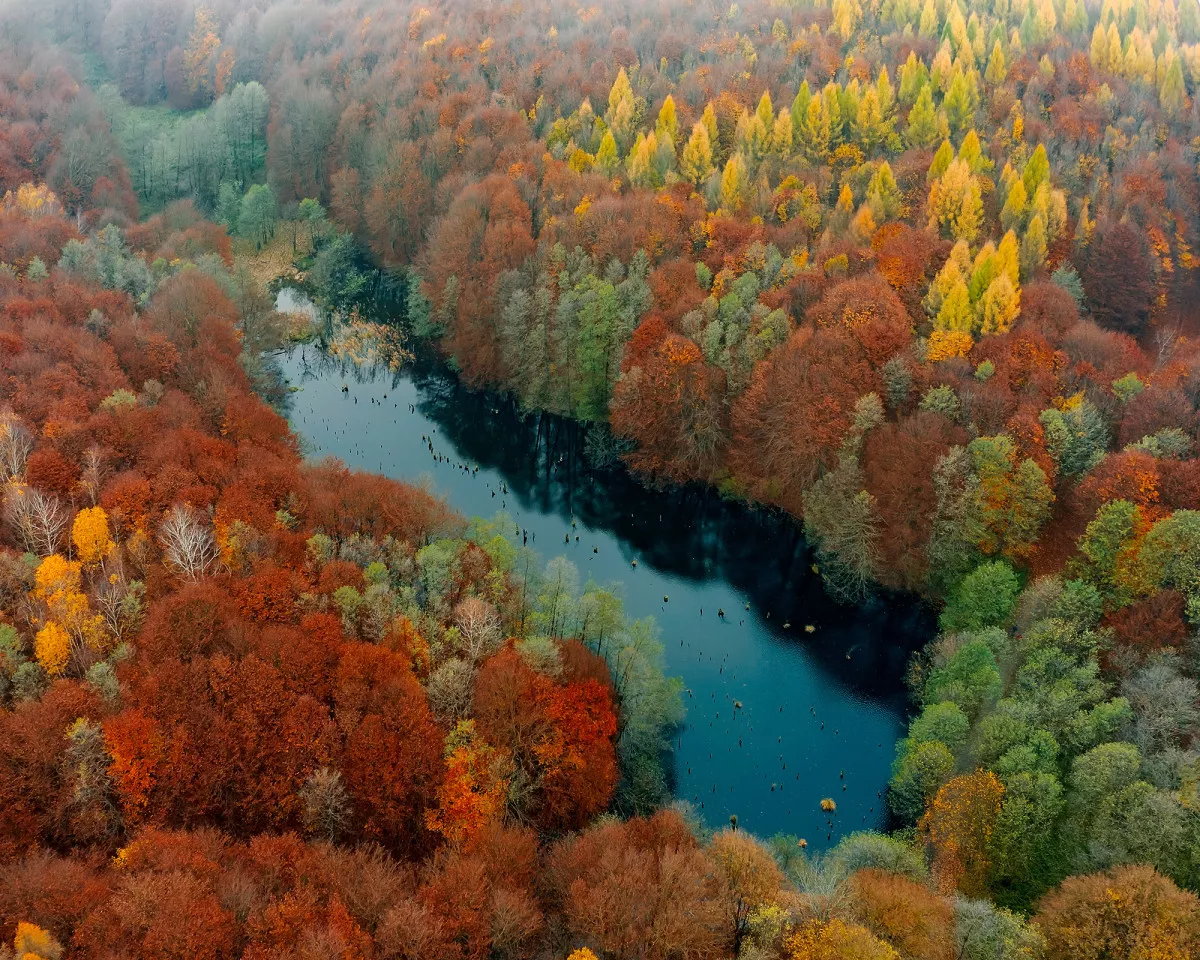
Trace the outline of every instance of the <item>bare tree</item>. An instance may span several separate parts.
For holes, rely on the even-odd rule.
[[[430,675],[427,685],[427,696],[431,708],[440,721],[448,721],[461,719],[466,716],[470,708],[475,671],[471,664],[462,659],[455,657],[444,662]]]
[[[23,477],[27,460],[34,447],[34,440],[30,431],[16,414],[10,409],[0,410],[0,466],[6,473],[8,478],[19,478]]]
[[[502,639],[502,624],[499,614],[493,605],[478,597],[473,596],[463,599],[454,609],[454,622],[459,631],[461,649],[468,658],[477,663],[483,660],[497,649]]]
[[[1154,333],[1153,340],[1156,354],[1154,367],[1155,371],[1162,370],[1175,356],[1182,339],[1184,321],[1182,316],[1176,316],[1163,323]]]
[[[58,497],[15,482],[9,482],[4,497],[5,517],[26,549],[41,556],[47,556],[56,552],[62,540],[69,521],[69,512]]]
[[[340,771],[327,767],[319,767],[309,776],[297,794],[302,804],[301,817],[306,831],[311,835],[333,843],[350,827],[350,811],[349,798],[344,786]]]
[[[94,604],[103,619],[105,627],[118,644],[125,641],[140,628],[145,612],[145,590],[141,581],[127,579],[122,561],[118,553],[114,558],[106,560],[102,568],[102,576],[97,579],[94,594]]]
[[[103,484],[107,471],[103,450],[97,445],[93,444],[85,450],[82,477],[82,483],[93,506],[97,504],[100,489]]]
[[[198,511],[188,505],[174,505],[160,527],[159,538],[168,562],[179,570],[190,580],[204,575],[217,559],[217,549],[212,530],[207,521]]]

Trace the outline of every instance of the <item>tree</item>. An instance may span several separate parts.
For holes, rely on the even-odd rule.
[[[27,426],[11,410],[0,411],[0,466],[7,474],[9,480],[20,480],[24,475],[27,461],[34,448],[34,440]]]
[[[904,136],[905,141],[910,147],[924,149],[932,148],[934,144],[945,139],[948,133],[948,125],[946,119],[934,107],[931,87],[926,83],[920,90],[908,115]]]
[[[299,794],[302,807],[301,819],[308,833],[331,843],[335,842],[350,829],[350,803],[339,771],[328,767],[321,767],[313,771],[305,782]]]
[[[959,584],[942,613],[939,622],[942,630],[965,630],[976,631],[985,627],[1003,625],[1011,614],[1020,591],[1020,584],[1012,567],[1002,561],[989,561],[976,568]]]
[[[652,317],[641,324],[627,351],[623,373],[614,390],[611,411],[612,429],[616,435],[636,440],[637,447],[628,457],[635,469],[681,478],[706,478],[717,463],[726,439],[722,393],[716,376],[706,363],[694,341],[669,333]]]
[[[1043,144],[1039,144],[1027,162],[1022,173],[1022,180],[1026,196],[1032,198],[1036,196],[1041,183],[1048,181],[1050,170],[1049,160]]]
[[[998,39],[993,46],[986,68],[984,76],[986,81],[994,87],[1003,84],[1007,75],[1007,67],[1001,43]]]
[[[545,879],[553,895],[561,899],[565,925],[574,936],[592,943],[605,952],[623,956],[634,950],[652,960],[667,960],[681,950],[697,956],[716,956],[729,949],[731,933],[723,902],[716,896],[715,866],[700,848],[677,813],[665,809],[648,818],[632,818],[628,821],[600,821],[587,830],[554,844],[547,853]]]
[[[1047,960],[1099,960],[1110,956],[1183,958],[1200,952],[1200,903],[1194,894],[1181,890],[1149,866],[1123,866],[1108,872],[1069,878],[1039,903],[1035,920],[1046,938]]]
[[[770,853],[754,838],[735,829],[726,829],[716,834],[709,843],[708,854],[713,862],[720,885],[718,899],[724,906],[731,925],[730,932],[735,951],[739,947],[746,932],[748,919],[752,911],[773,902],[778,895],[783,883],[783,877]]]
[[[966,160],[954,159],[944,173],[932,182],[928,201],[931,223],[940,226],[956,240],[973,241],[978,234],[982,220],[983,212],[980,189]]]
[[[929,801],[937,791],[952,775],[955,763],[954,757],[949,747],[944,743],[935,739],[913,745],[897,756],[893,765],[888,797],[889,804],[896,815],[908,822],[915,822],[925,810]]]
[[[1098,235],[1087,247],[1081,273],[1088,303],[1098,323],[1106,327],[1138,336],[1149,320],[1157,269],[1143,236],[1133,224],[1121,222],[1096,228]]]
[[[210,526],[191,506],[175,505],[170,511],[160,527],[159,536],[167,561],[189,579],[194,579],[207,573],[217,560],[217,546]]]
[[[69,514],[59,498],[23,484],[11,482],[6,487],[4,498],[5,516],[26,549],[40,556],[49,556],[57,550],[65,534],[69,521]]]
[[[238,232],[253,243],[259,250],[268,243],[274,235],[277,215],[275,198],[271,188],[263,184],[252,185],[242,199],[239,209],[238,220]]]
[[[963,279],[958,279],[949,290],[939,309],[934,321],[936,331],[970,334],[975,326],[975,312],[971,306],[968,288]]]
[[[1042,526],[1049,517],[1054,497],[1043,470],[1031,459],[1021,459],[1011,438],[1005,434],[993,437],[981,437],[972,441],[968,448],[978,482],[975,492],[969,535],[983,552],[989,554],[1000,553],[1009,557],[1024,557],[1033,547]]]
[[[86,565],[95,565],[107,556],[113,545],[110,535],[107,513],[100,507],[84,508],[76,515],[72,529],[72,539],[81,561]]]
[[[984,294],[981,303],[983,317],[980,331],[986,335],[1003,334],[1009,332],[1020,311],[1020,292],[1014,285],[1007,273],[1001,273],[990,284]]]
[[[619,166],[619,158],[616,141],[611,131],[606,131],[602,139],[595,158],[595,165],[607,176],[612,177],[616,172]]]
[[[961,645],[945,663],[931,671],[925,685],[923,699],[927,704],[954,703],[968,716],[977,716],[984,706],[994,701],[1000,694],[1003,688],[994,652],[983,639],[971,639]]]
[[[678,140],[678,124],[675,103],[672,96],[668,95],[664,100],[656,121],[655,132],[658,139],[668,141],[673,143]]]
[[[1078,476],[1097,466],[1104,456],[1109,442],[1108,426],[1101,412],[1088,400],[1081,400],[1065,409],[1050,408],[1039,414],[1039,421],[1044,430],[1046,447],[1054,459],[1061,476]]]
[[[982,896],[986,891],[991,841],[1005,791],[1003,782],[991,771],[979,771],[953,778],[942,787],[931,802],[921,822],[921,830],[928,838],[934,853],[934,870],[949,884],[968,896]]]
[[[487,825],[501,817],[509,789],[508,756],[492,747],[475,733],[474,720],[461,720],[447,736],[445,746],[446,775],[439,790],[437,808],[426,812],[426,822],[430,828],[443,834],[451,844],[459,845],[476,838]]]
[[[39,630],[34,641],[34,653],[38,662],[48,675],[55,676],[64,672],[71,660],[71,649],[70,638],[65,630],[57,623],[49,621]]]
[[[524,785],[508,797],[510,805],[548,828],[579,826],[608,804],[616,783],[617,768],[613,741],[618,727],[608,689],[594,678],[560,685],[528,667],[515,650],[509,649],[490,659],[480,671],[475,684],[474,711],[479,730],[490,745],[508,751],[517,770],[513,780]],[[462,775],[471,772],[464,754]]]
[[[785,941],[786,956],[791,960],[884,960],[900,960],[900,954],[886,942],[877,938],[866,928],[834,918],[825,921],[811,920],[803,925]]]
[[[881,162],[868,184],[866,192],[866,200],[870,207],[877,223],[881,224],[896,217],[901,213],[902,195],[887,160]]]
[[[13,945],[15,956],[19,958],[31,957],[35,960],[59,960],[63,952],[63,947],[48,931],[31,923],[22,921],[17,924]]]
[[[686,180],[697,187],[713,173],[713,155],[707,127],[700,121],[693,125],[692,132],[680,158],[680,172]]]
[[[720,196],[722,205],[732,211],[737,211],[743,206],[747,199],[747,171],[745,162],[740,153],[734,153],[727,162],[722,173],[720,188]]]
[[[953,948],[955,921],[953,906],[922,882],[879,869],[869,868],[857,872],[850,879],[855,919],[901,952],[901,956],[935,960],[949,957]]]
[[[1028,205],[1028,197],[1022,180],[1016,178],[1008,190],[1005,202],[1000,215],[1001,225],[1008,231],[1014,231],[1020,229],[1024,223]]]
[[[1180,56],[1168,54],[1169,58],[1169,65],[1163,74],[1159,89],[1159,102],[1163,110],[1169,114],[1177,115],[1183,110],[1187,102],[1187,97]]]
[[[856,456],[847,451],[840,456],[838,466],[821,477],[804,495],[804,525],[806,535],[816,546],[823,580],[832,594],[844,600],[861,600],[877,576],[877,520],[874,498],[863,488],[863,476]]]
[[[967,73],[956,67],[953,73],[943,101],[943,108],[951,129],[958,133],[966,133],[974,124],[975,114],[979,101],[979,96],[975,79],[977,75],[974,71]]]
[[[1020,265],[1023,279],[1029,280],[1037,274],[1045,264],[1047,253],[1047,245],[1045,225],[1040,214],[1035,214],[1030,220],[1021,243]]]

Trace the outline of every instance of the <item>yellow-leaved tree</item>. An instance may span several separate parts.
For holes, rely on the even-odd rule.
[[[104,647],[105,637],[102,617],[91,610],[87,595],[82,590],[81,565],[78,561],[70,561],[58,554],[51,554],[42,561],[35,574],[35,587],[31,597],[44,605],[45,623],[35,642],[35,652],[48,673],[61,672],[69,661],[72,644],[77,649],[88,648],[99,651]],[[45,650],[45,657],[36,651]]]
[[[991,841],[1006,788],[992,771],[979,770],[973,773],[954,777],[940,788],[929,804],[919,825],[934,851],[934,872],[947,892],[956,889],[967,896],[978,897],[986,894],[986,878],[990,863]]]
[[[55,676],[62,674],[68,665],[70,658],[70,638],[64,629],[53,621],[46,623],[36,635],[34,643],[35,658],[48,675]]]
[[[835,918],[826,921],[812,920],[803,925],[784,942],[789,960],[844,960],[849,957],[858,960],[899,960],[900,956],[892,946],[876,937],[864,927]]]
[[[703,122],[697,122],[693,127],[691,135],[682,153],[680,160],[680,172],[687,181],[697,186],[709,177],[713,172],[713,154],[708,129]]]
[[[57,960],[64,953],[61,944],[46,930],[34,924],[26,922],[18,922],[14,941],[14,953],[19,960]]]
[[[112,547],[112,543],[107,515],[103,508],[98,506],[80,510],[76,516],[72,529],[72,540],[82,563],[89,566],[97,564],[107,556]]]

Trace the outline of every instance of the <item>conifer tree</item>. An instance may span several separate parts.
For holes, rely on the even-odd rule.
[[[1187,99],[1180,56],[1169,54],[1169,64],[1159,87],[1159,99],[1160,105],[1164,111],[1171,115],[1179,115],[1186,105]]]
[[[595,158],[595,166],[610,177],[614,176],[620,164],[616,143],[611,130],[605,132]]]
[[[660,142],[665,139],[674,143],[678,138],[678,124],[675,103],[672,96],[668,95],[665,99],[657,118],[655,130],[655,135]]]
[[[909,113],[904,134],[905,141],[910,147],[929,149],[946,135],[947,127],[944,118],[940,117],[934,107],[931,87],[927,84],[920,89],[915,102]]]
[[[713,172],[713,156],[708,129],[701,120],[694,124],[692,132],[680,158],[680,172],[684,179],[696,186],[706,180]]]
[[[998,39],[993,46],[984,75],[986,82],[994,87],[1003,84],[1007,76],[1007,67],[1002,47]]]
[[[946,296],[935,320],[935,328],[939,330],[960,332],[970,334],[974,326],[975,314],[972,308],[966,283],[960,279]]]
[[[734,153],[727,162],[722,173],[720,189],[721,202],[723,206],[730,210],[738,210],[743,206],[746,200],[747,186],[747,170],[745,162],[740,153]]]
[[[1035,214],[1031,219],[1021,244],[1021,276],[1027,279],[1033,275],[1045,264],[1047,253],[1047,245],[1045,227],[1041,217]]]

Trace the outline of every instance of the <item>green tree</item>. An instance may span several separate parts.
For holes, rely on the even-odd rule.
[[[274,237],[277,215],[275,196],[269,186],[261,184],[255,184],[247,191],[240,204],[238,219],[238,229],[241,236],[255,244],[256,249],[260,249]]]
[[[953,754],[946,744],[937,740],[930,740],[916,744],[897,757],[893,767],[892,776],[889,786],[889,803],[895,813],[907,822],[914,822],[922,815],[928,801],[953,774],[955,763]]]
[[[1039,144],[1027,162],[1022,175],[1022,179],[1027,198],[1036,196],[1038,187],[1049,178],[1050,168],[1047,154],[1044,145]]]
[[[974,73],[965,73],[960,69],[955,69],[943,103],[948,123],[955,132],[964,133],[973,126],[979,99]]]
[[[242,198],[240,183],[229,180],[223,180],[220,185],[216,210],[216,218],[218,222],[224,225],[231,236],[238,234],[238,223]]]
[[[1021,243],[1021,270],[1023,279],[1027,279],[1035,275],[1045,265],[1047,254],[1047,245],[1045,225],[1040,215],[1035,214],[1031,219]]]
[[[1009,190],[1000,215],[1001,224],[1005,230],[1019,230],[1023,227],[1028,205],[1028,200],[1023,181],[1017,178],[1012,184]]]
[[[894,177],[891,167],[886,160],[881,162],[868,184],[865,197],[877,225],[900,216],[902,206],[902,195]]]
[[[910,147],[928,149],[940,140],[944,139],[948,132],[948,125],[945,119],[934,107],[931,88],[927,82],[921,88],[909,113],[904,133],[904,140]]]
[[[990,561],[980,565],[965,578],[954,591],[941,614],[939,621],[942,630],[979,630],[986,627],[1003,625],[1011,615],[1020,592],[1020,583],[1011,566],[1003,561]]]
[[[969,519],[967,536],[985,553],[1019,557],[1027,555],[1035,543],[1042,526],[1048,520],[1054,496],[1043,470],[1031,459],[1020,459],[1011,437],[1000,435],[973,439],[968,447],[977,484],[973,488],[973,502]]]
[[[595,166],[608,177],[614,176],[620,164],[616,142],[610,129],[604,134],[595,158]]]
[[[951,702],[955,704],[969,717],[976,717],[984,705],[995,700],[1002,692],[1002,682],[994,653],[985,641],[974,639],[960,646],[944,665],[931,671],[925,686],[923,700],[927,703]]]
[[[1084,473],[1096,466],[1105,455],[1109,437],[1106,420],[1099,410],[1086,399],[1066,410],[1051,408],[1043,411],[1039,417],[1045,436],[1046,447],[1054,459],[1061,476],[1076,476]]]
[[[993,46],[985,72],[985,81],[994,87],[1003,84],[1007,75],[1007,67],[1000,41],[997,39]]]
[[[1186,90],[1182,68],[1181,59],[1178,55],[1171,55],[1169,64],[1159,87],[1159,99],[1162,109],[1170,115],[1179,115],[1187,104]]]

